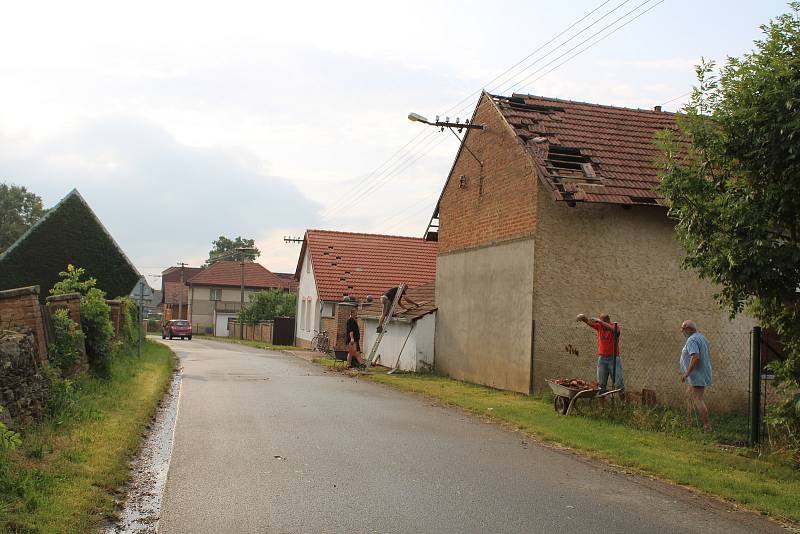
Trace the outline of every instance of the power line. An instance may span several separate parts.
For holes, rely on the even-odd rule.
[[[380,165],[353,186],[327,209],[323,215],[323,219],[329,219],[335,211],[339,211],[343,203],[348,204],[352,202],[350,195],[368,181],[372,179],[377,179],[388,170],[394,163],[385,168],[391,161],[422,136],[424,132],[420,132],[394,153]],[[486,85],[490,85],[507,74],[521,64],[600,9],[612,0],[606,0],[532,52],[488,82]],[[474,96],[480,94],[481,90],[472,93],[450,108],[444,113],[449,113],[463,103],[468,101]],[[626,0],[579,32],[576,36],[583,32],[629,1]],[[529,66],[513,76],[517,76],[531,66]],[[569,40],[557,46],[554,50],[564,45]],[[430,139],[431,135],[425,135],[426,139]],[[460,112],[468,108],[460,108]],[[423,140],[416,144],[421,145]],[[374,178],[377,174],[378,178]]]
[[[690,91],[685,93],[666,101],[659,105],[662,106],[668,104],[692,94],[692,91]]]
[[[527,83],[530,78],[547,67],[570,53],[583,44],[589,41],[632,13],[638,10],[645,5],[654,0],[646,0],[616,19],[579,43],[541,67],[513,85],[501,92],[507,92],[512,90],[522,84]],[[556,67],[560,66],[569,61],[584,51],[592,47],[636,19],[664,1],[660,1],[638,15],[632,18],[605,36],[592,43],[583,50],[572,56]],[[535,79],[537,80],[556,69],[554,68],[547,72],[542,76]]]
[[[440,141],[432,146],[424,146],[432,144],[431,135],[427,135],[421,138],[419,133],[398,151],[395,156],[414,141],[418,141],[413,150],[426,150],[414,157],[411,150],[404,157],[383,170],[378,176],[372,178],[375,182],[351,198],[347,198],[349,193],[342,198],[348,204],[364,199],[382,187],[396,175],[409,167],[441,143]],[[527,82],[530,78],[615,25],[653,0],[646,0],[619,17],[576,45],[504,90],[507,91]],[[586,31],[630,1],[625,0],[582,29],[577,33],[561,43],[541,57],[510,77],[506,82],[513,80],[537,63]],[[665,1],[661,0],[576,53],[532,81],[537,81],[629,24]],[[489,84],[499,79],[554,41],[609,2],[604,2],[523,59],[493,79]],[[334,205],[323,218],[328,219],[344,207]],[[448,110],[449,113],[461,103],[472,97],[474,93]],[[366,183],[373,175],[369,175],[358,184]],[[461,108],[460,112],[467,108]]]

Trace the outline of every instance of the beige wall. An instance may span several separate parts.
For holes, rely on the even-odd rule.
[[[435,369],[457,379],[525,393],[529,393],[530,379],[530,360],[534,251],[533,240],[527,239],[484,248],[439,255],[437,262],[436,300],[438,308],[435,341]]]
[[[594,375],[596,347],[594,332],[584,325],[575,325],[575,314],[597,315],[605,311],[624,328],[620,343],[627,389],[638,392],[644,387],[655,390],[659,399],[679,401],[683,390],[678,379],[678,358],[684,340],[679,329],[682,320],[692,318],[710,339],[716,386],[709,389],[712,404],[733,406],[746,399],[748,382],[746,371],[748,359],[746,332],[754,324],[747,317],[730,322],[714,300],[714,286],[697,278],[696,273],[680,269],[681,249],[674,236],[674,227],[663,208],[641,206],[625,209],[616,205],[577,204],[574,208],[553,200],[540,184],[536,236],[536,257],[534,279],[534,317],[537,322],[535,389],[546,387],[543,378],[572,375],[589,378]],[[582,355],[576,358],[566,348],[569,344],[579,349]]]

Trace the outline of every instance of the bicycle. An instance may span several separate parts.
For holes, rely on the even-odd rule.
[[[322,352],[327,354],[330,353],[330,342],[327,331],[320,331],[322,332],[314,331],[318,333],[316,333],[311,342],[311,347],[313,351],[317,351]]]

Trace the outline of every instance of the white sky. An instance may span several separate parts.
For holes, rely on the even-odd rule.
[[[458,146],[453,136],[406,120],[407,113],[469,117],[481,88],[508,95],[514,81],[489,82],[600,4],[602,0],[561,2],[372,2],[135,2],[17,2],[4,5],[0,26],[0,180],[23,185],[42,196],[48,207],[76,186],[140,270],[152,275],[181,260],[199,266],[217,235],[255,237],[263,255],[258,260],[272,271],[294,271],[300,247],[283,243],[283,235],[301,236],[307,227],[422,236]],[[694,80],[693,66],[702,57],[719,60],[749,51],[762,23],[787,10],[785,2],[652,0],[561,59],[556,58],[646,0],[612,0],[511,73],[539,61],[512,80],[527,79],[513,91],[622,106],[649,108],[688,93]],[[653,5],[653,9],[548,74],[572,55]],[[611,10],[607,16],[563,46],[559,45]],[[674,111],[686,100],[684,96],[663,107]]]

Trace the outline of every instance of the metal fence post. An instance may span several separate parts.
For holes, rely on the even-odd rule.
[[[760,326],[755,326],[752,331],[751,342],[751,367],[750,408],[750,431],[749,442],[752,447],[760,442],[761,418],[760,405],[761,386],[760,382],[761,376],[761,344],[762,332]]]

